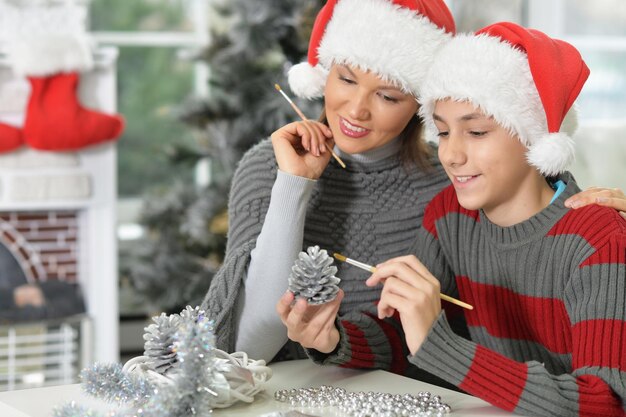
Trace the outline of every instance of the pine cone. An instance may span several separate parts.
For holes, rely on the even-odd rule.
[[[338,284],[341,280],[333,275],[338,271],[336,267],[332,266],[333,260],[328,254],[326,250],[320,250],[319,246],[312,246],[307,249],[307,252],[301,252],[294,264],[288,280],[289,288],[297,298],[305,298],[309,304],[321,304],[332,301],[336,296],[339,289]]]
[[[144,339],[144,354],[148,359],[146,363],[149,368],[163,375],[177,364],[177,356],[173,349],[176,333],[179,329],[181,321],[181,316],[174,314],[168,316],[163,313],[159,316],[152,317],[154,322],[145,328]]]
[[[206,313],[199,306],[193,307],[188,305],[185,309],[181,311],[180,316],[183,322],[192,323],[196,323],[200,317],[204,317]]]

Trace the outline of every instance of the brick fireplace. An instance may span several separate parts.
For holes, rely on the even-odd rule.
[[[0,213],[0,242],[8,248],[21,266],[29,282],[52,280],[59,280],[69,282],[77,282],[78,274],[78,263],[79,213],[74,211],[60,211],[39,212],[17,211]]]

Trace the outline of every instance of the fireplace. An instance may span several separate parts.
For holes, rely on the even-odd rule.
[[[0,244],[7,248],[19,264],[22,269],[26,282],[32,283],[40,281],[55,280],[70,282],[77,282],[78,262],[78,238],[79,234],[78,225],[78,219],[79,213],[75,211],[56,211],[30,212],[26,211],[0,212]]]
[[[8,310],[0,305],[0,370],[0,391],[58,384],[76,383],[79,370],[93,360],[91,319],[83,311],[82,296],[72,283],[78,283],[79,245],[79,212],[64,210],[44,211],[13,211],[0,213],[0,289],[9,296],[15,289],[31,284],[39,288],[57,282],[55,287],[72,291],[54,293],[58,300],[45,300],[63,305],[74,299],[79,307],[61,318],[52,317],[54,310],[33,308]],[[42,315],[37,318],[34,313]]]
[[[94,330],[89,338],[90,355],[84,355],[88,361],[116,362],[119,358],[118,327],[118,295],[116,221],[116,143],[109,142],[72,152],[43,152],[24,146],[10,153],[0,153],[0,244],[4,245],[14,257],[24,273],[23,279],[30,283],[56,280],[81,284],[88,315]],[[116,89],[115,66],[118,51],[114,48],[100,48],[94,55],[95,69],[81,74],[78,97],[84,106],[111,113],[116,111]],[[30,91],[28,82],[14,75],[0,51],[0,121],[17,126],[23,124],[24,112]]]

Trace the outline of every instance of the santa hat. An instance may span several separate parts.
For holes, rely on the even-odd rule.
[[[289,83],[292,91],[297,95],[304,98],[322,97],[328,71],[333,63],[350,65],[365,71],[371,71],[408,92],[417,96],[429,66],[436,52],[455,33],[455,25],[450,11],[442,0],[328,0],[316,18],[309,44],[308,61],[293,66],[289,72]]]
[[[468,101],[493,118],[512,134],[517,135],[522,143],[528,148],[527,160],[545,176],[553,176],[564,171],[574,158],[574,145],[572,136],[577,127],[575,110],[573,104],[589,75],[589,70],[578,51],[571,45],[563,41],[554,39],[539,31],[522,27],[513,23],[505,22],[491,25],[473,34],[458,35],[441,50],[430,69],[422,90],[420,114],[425,120],[427,138],[434,140],[438,134],[432,117],[436,101],[450,98],[459,101]]]

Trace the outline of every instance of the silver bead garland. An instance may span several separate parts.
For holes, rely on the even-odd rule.
[[[275,400],[289,404],[293,407],[314,408],[333,406],[350,417],[443,417],[451,413],[451,408],[441,400],[440,396],[434,395],[429,392],[420,392],[416,395],[410,394],[394,394],[375,392],[351,392],[344,389],[325,385],[315,388],[284,389],[276,391],[274,395]]]

